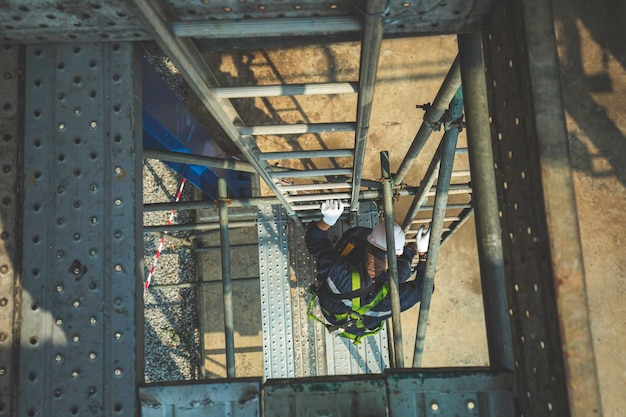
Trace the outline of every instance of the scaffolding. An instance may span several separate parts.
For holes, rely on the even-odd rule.
[[[537,0],[450,2],[426,10],[409,2],[339,1],[331,4],[288,0],[269,5],[252,2],[121,1],[93,4],[79,12],[72,1],[57,0],[35,5],[1,4],[0,11],[3,110],[1,114],[3,179],[1,186],[2,245],[0,249],[0,325],[0,416],[69,414],[134,415],[152,416],[202,413],[206,407],[219,414],[280,416],[308,410],[319,415],[424,415],[442,410],[451,415],[527,416],[542,415],[598,415],[600,404],[585,298],[577,227],[565,220],[576,216],[569,170],[550,7]],[[298,258],[303,248],[303,225],[316,219],[321,200],[344,199],[350,210],[333,233],[355,225],[375,226],[379,219],[376,202],[383,202],[383,222],[392,230],[394,200],[408,195],[414,199],[402,225],[409,238],[418,231],[411,227],[431,222],[432,234],[412,367],[404,366],[397,285],[391,285],[393,326],[361,347],[351,346],[321,333],[303,314],[302,294],[293,298],[290,271],[296,270],[298,288],[307,287],[313,275],[311,260]],[[142,227],[142,212],[182,209],[217,208],[215,222],[185,226],[200,235],[211,229],[220,233],[228,379],[161,385],[143,383],[141,233],[163,233],[184,226]],[[154,42],[177,66],[189,86],[227,136],[226,145],[238,149],[244,161],[151,150],[144,154],[167,160],[258,174],[273,196],[231,200],[224,180],[219,181],[217,201],[140,205],[142,164],[139,42]],[[383,38],[422,36],[427,33],[458,34],[459,53],[397,172],[392,173],[387,153],[381,154],[382,181],[362,178],[381,44]],[[490,366],[482,368],[426,369],[420,367],[438,249],[474,214],[476,222]],[[221,88],[199,50],[315,44],[321,42],[358,40],[361,46],[358,82]],[[264,378],[235,379],[229,228],[258,227],[264,346]],[[245,97],[291,96],[304,94],[358,95],[355,121],[254,126],[246,125],[230,99]],[[354,141],[351,148],[261,153],[254,137],[263,134],[287,134],[353,131]],[[444,126],[445,135],[419,187],[407,185],[404,179],[432,132]],[[353,163],[332,168],[284,169],[267,161],[350,158]],[[470,172],[452,169],[457,157],[469,158]],[[468,148],[457,148],[456,136],[467,126]],[[232,213],[234,207],[254,208],[251,212]],[[447,203],[452,193],[464,200]],[[387,243],[393,259],[393,241]]]

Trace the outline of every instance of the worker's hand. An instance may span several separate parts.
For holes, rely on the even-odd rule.
[[[421,226],[418,231],[417,234],[416,239],[417,245],[417,249],[419,253],[423,253],[428,251],[429,241],[431,229],[429,228],[427,232],[424,232],[424,226]]]
[[[323,222],[330,226],[334,225],[342,214],[343,213],[344,205],[340,200],[328,200],[321,203],[321,212],[323,216]]]

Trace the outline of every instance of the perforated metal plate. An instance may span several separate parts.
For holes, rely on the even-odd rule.
[[[44,2],[8,1],[0,3],[0,34],[5,41],[16,42],[65,42],[109,40],[145,40],[147,36],[145,29],[137,17],[132,1],[119,0],[79,2],[72,0],[49,0]],[[262,23],[270,19],[298,18],[353,17],[357,22],[362,20],[365,13],[363,3],[346,0],[323,2],[316,0],[249,1],[213,0],[176,0],[165,2],[172,11],[171,21],[195,21],[202,22],[219,20],[242,21],[242,31],[246,28],[245,23],[256,20]],[[477,30],[493,6],[494,0],[482,0],[469,3],[462,0],[450,0],[446,2],[437,1],[417,2],[390,2],[385,12],[383,21],[385,33],[394,34],[433,33],[454,33],[465,31]],[[342,29],[330,24],[327,32],[332,33]],[[357,26],[351,35],[357,39],[360,32]]]
[[[561,96],[552,14],[548,3],[532,0],[499,2],[486,25],[484,44],[490,114],[509,300],[510,314],[520,411],[524,415],[591,415],[597,413],[600,406],[585,294],[579,235]]]
[[[0,364],[0,416],[12,416],[14,407],[13,400],[16,389],[17,374],[15,348],[15,313],[17,308],[15,294],[17,287],[20,267],[19,260],[19,249],[21,232],[19,218],[21,191],[18,185],[21,169],[19,164],[21,148],[20,133],[22,128],[20,103],[22,103],[21,97],[20,66],[23,58],[20,47],[6,45],[0,45],[0,193]]]
[[[286,378],[295,376],[292,314],[290,296],[290,282],[287,239],[286,233],[287,221],[286,214],[282,206],[261,205],[258,212],[259,254],[259,260],[261,303],[261,313],[263,340],[263,366],[265,378]]]
[[[260,400],[261,380],[248,378],[236,381],[195,383],[183,385],[153,385],[139,388],[139,395],[141,403],[141,417],[163,417],[167,416],[190,417],[222,416],[237,417],[253,417],[260,416]]]
[[[140,153],[136,152],[141,139],[140,108],[137,104],[139,82],[135,49],[130,43],[62,45],[39,45],[26,47],[25,88],[24,194],[22,325],[20,339],[20,412],[27,416],[74,415],[133,415],[136,410],[136,392],[137,366],[143,376],[141,361],[137,359],[136,348],[143,345],[137,338],[136,295],[141,287],[141,258],[137,250],[141,247],[136,228],[140,221],[135,204],[141,204]]]
[[[387,392],[385,388],[385,379],[380,375],[370,375],[366,376],[341,377],[320,377],[286,381],[278,380],[267,381],[263,391],[264,417],[329,416],[341,416],[378,417],[387,415]]]
[[[389,400],[389,417],[434,416],[477,417],[516,417],[512,391],[513,383],[513,375],[509,372],[505,373],[486,370],[463,368],[465,369],[441,369],[418,372],[414,370],[398,370],[386,373],[386,378]]]
[[[308,290],[315,277],[314,268],[314,263],[306,247],[303,230],[292,221],[288,226],[289,250],[291,282],[291,300],[294,326],[293,335],[296,377],[327,375],[326,362],[325,335],[326,331],[324,327],[310,319],[307,313],[312,295]],[[313,313],[318,317],[322,317],[319,305],[315,303]]]

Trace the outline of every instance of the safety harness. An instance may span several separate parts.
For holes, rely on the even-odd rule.
[[[371,292],[370,288],[361,288],[361,276],[356,263],[358,259],[362,259],[363,253],[359,254],[357,248],[364,249],[367,242],[366,237],[372,229],[361,227],[356,227],[345,232],[335,248],[340,254],[340,258],[347,260],[351,267],[352,292],[338,294],[328,291],[329,295],[338,299],[351,299],[351,311],[338,314],[330,312],[320,305],[321,309],[327,317],[333,317],[335,322],[341,324],[331,324],[313,314],[314,301],[319,296],[319,292],[322,285],[327,285],[325,281],[318,287],[311,285],[309,291],[312,295],[308,310],[308,317],[323,324],[330,333],[352,340],[355,345],[360,343],[363,338],[377,334],[384,326],[384,320],[371,329],[366,327],[363,320],[363,316],[382,301],[390,291],[387,283],[382,284],[371,301],[365,305],[361,305],[361,297]],[[358,336],[350,331],[358,328]]]

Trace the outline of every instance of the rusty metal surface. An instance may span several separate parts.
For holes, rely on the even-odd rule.
[[[18,322],[15,315],[19,308],[19,289],[21,230],[21,190],[18,183],[19,174],[21,170],[21,159],[19,155],[21,149],[22,111],[23,95],[21,89],[22,79],[20,73],[23,56],[23,51],[16,46],[0,45],[0,216],[0,416],[10,416],[14,414],[15,405],[14,400],[17,390],[18,373],[16,351],[18,328],[14,328]]]
[[[261,415],[260,410],[261,380],[253,378],[242,378],[237,380],[206,381],[190,382],[183,384],[156,384],[139,387],[139,398],[141,405],[141,417],[147,417],[178,416],[183,417],[223,416],[242,417],[253,417]]]
[[[598,388],[585,294],[579,231],[577,221],[560,88],[551,8],[544,2],[533,0],[520,0],[498,3],[484,30],[484,44],[489,92],[490,114],[508,290],[520,413],[524,415],[597,416],[601,414]]]

